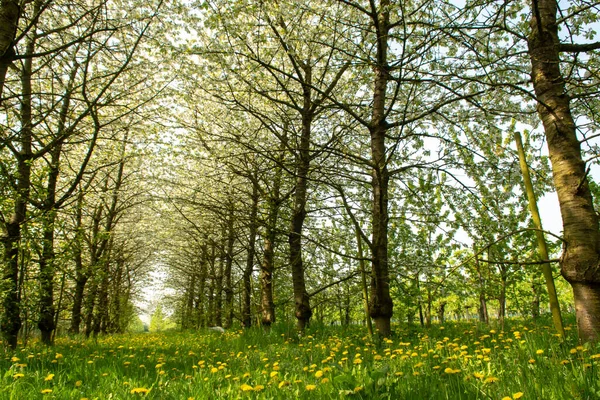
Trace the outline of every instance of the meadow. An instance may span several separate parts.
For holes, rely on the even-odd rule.
[[[259,328],[231,331],[222,334],[208,331],[166,332],[99,337],[95,339],[57,338],[55,346],[46,347],[34,341],[14,352],[5,351],[0,359],[0,399],[189,399],[356,399],[600,399],[600,345],[578,345],[575,324],[568,325],[565,340],[554,336],[550,323],[510,320],[503,329],[475,323],[457,322],[434,326],[428,329],[396,327],[393,337],[371,339],[362,326],[336,327],[314,325],[300,337],[290,325],[276,325],[268,333]]]

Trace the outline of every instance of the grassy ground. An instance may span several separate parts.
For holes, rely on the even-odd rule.
[[[397,330],[393,337],[375,341],[366,336],[363,327],[313,327],[301,338],[292,329],[284,326],[275,327],[267,334],[259,328],[222,334],[211,332],[177,332],[113,336],[90,340],[60,338],[52,349],[33,343],[14,352],[0,353],[0,399],[214,399],[218,398],[245,399],[317,399],[357,398],[375,399],[600,399],[600,345],[578,347],[574,325],[568,326],[568,337],[563,341],[553,335],[552,329],[544,324],[536,325],[528,321],[510,321],[504,329],[465,323],[450,323],[429,329]]]

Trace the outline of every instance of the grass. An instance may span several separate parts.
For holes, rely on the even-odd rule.
[[[554,336],[551,328],[544,324],[513,320],[502,330],[472,323],[450,323],[428,329],[397,330],[390,339],[370,340],[363,327],[312,327],[300,338],[290,327],[278,326],[267,333],[259,328],[222,334],[205,331],[126,335],[102,337],[94,340],[59,338],[52,349],[35,343],[4,354],[0,361],[0,399],[213,399],[217,398],[240,399],[335,399],[344,398],[369,399],[600,399],[600,345],[577,346],[575,327],[571,324],[564,341]]]

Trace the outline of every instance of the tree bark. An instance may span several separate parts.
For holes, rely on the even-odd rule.
[[[579,335],[583,341],[594,341],[599,339],[600,329],[600,319],[594,316],[600,315],[600,303],[592,300],[600,297],[600,235],[598,217],[593,207],[592,195],[589,188],[586,168],[582,157],[580,144],[576,135],[576,128],[570,106],[570,99],[566,91],[565,82],[560,70],[558,27],[556,18],[557,12],[557,2],[553,0],[534,0],[532,4],[531,30],[528,42],[529,54],[531,62],[533,84],[538,103],[537,110],[544,127],[552,169],[554,184],[556,189],[563,221],[564,245],[561,261],[561,274],[572,285],[576,299]]]
[[[31,161],[33,160],[32,145],[32,90],[31,86],[32,64],[32,58],[28,57],[24,60],[21,74],[22,94],[20,115],[21,129],[19,133],[20,150],[15,154],[16,158],[18,171],[13,212],[5,225],[7,235],[3,238],[5,250],[4,255],[4,265],[2,276],[2,297],[3,312],[0,324],[0,329],[6,341],[11,348],[16,348],[18,333],[21,327],[19,289],[18,285],[20,254],[20,245],[22,230],[22,224],[26,221],[31,181]],[[33,54],[36,39],[30,39],[27,44],[26,55]],[[4,1],[1,6],[4,8]]]
[[[14,43],[21,11],[18,0],[2,0],[0,3],[0,105],[2,102],[2,95],[8,69],[14,60],[15,52],[14,47],[15,43]]]
[[[376,63],[373,67],[375,75],[374,80],[372,115],[369,129],[371,141],[372,183],[372,270],[371,281],[370,314],[374,321],[376,330],[381,336],[389,336],[391,332],[391,318],[393,314],[393,304],[389,290],[388,249],[388,224],[389,220],[388,209],[388,188],[390,176],[388,171],[385,141],[387,127],[385,107],[387,86],[390,74],[387,58],[388,50],[388,35],[390,27],[389,1],[382,0],[374,22],[376,31],[378,36],[376,49],[377,55]]]
[[[306,290],[302,252],[302,232],[306,215],[307,190],[308,186],[308,175],[310,164],[310,151],[311,129],[313,117],[311,93],[312,73],[311,66],[304,63],[303,96],[302,127],[299,147],[297,151],[295,160],[296,178],[294,202],[292,211],[291,228],[289,236],[290,262],[292,273],[293,289],[295,304],[295,312],[298,330],[302,331],[306,328],[312,315],[309,296]]]

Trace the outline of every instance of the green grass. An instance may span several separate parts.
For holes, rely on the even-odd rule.
[[[291,328],[284,326],[274,327],[269,334],[258,328],[221,334],[210,332],[175,332],[113,336],[90,340],[59,338],[52,349],[33,343],[14,352],[4,353],[0,361],[0,399],[196,399],[230,398],[235,399],[317,399],[489,399],[518,398],[521,392],[524,399],[600,399],[600,349],[598,345],[578,347],[575,329],[572,324],[564,341],[554,336],[548,325],[516,320],[508,322],[505,330],[476,324],[450,323],[428,329],[397,330],[391,338],[373,341],[366,336],[364,328],[313,327],[299,338]]]

